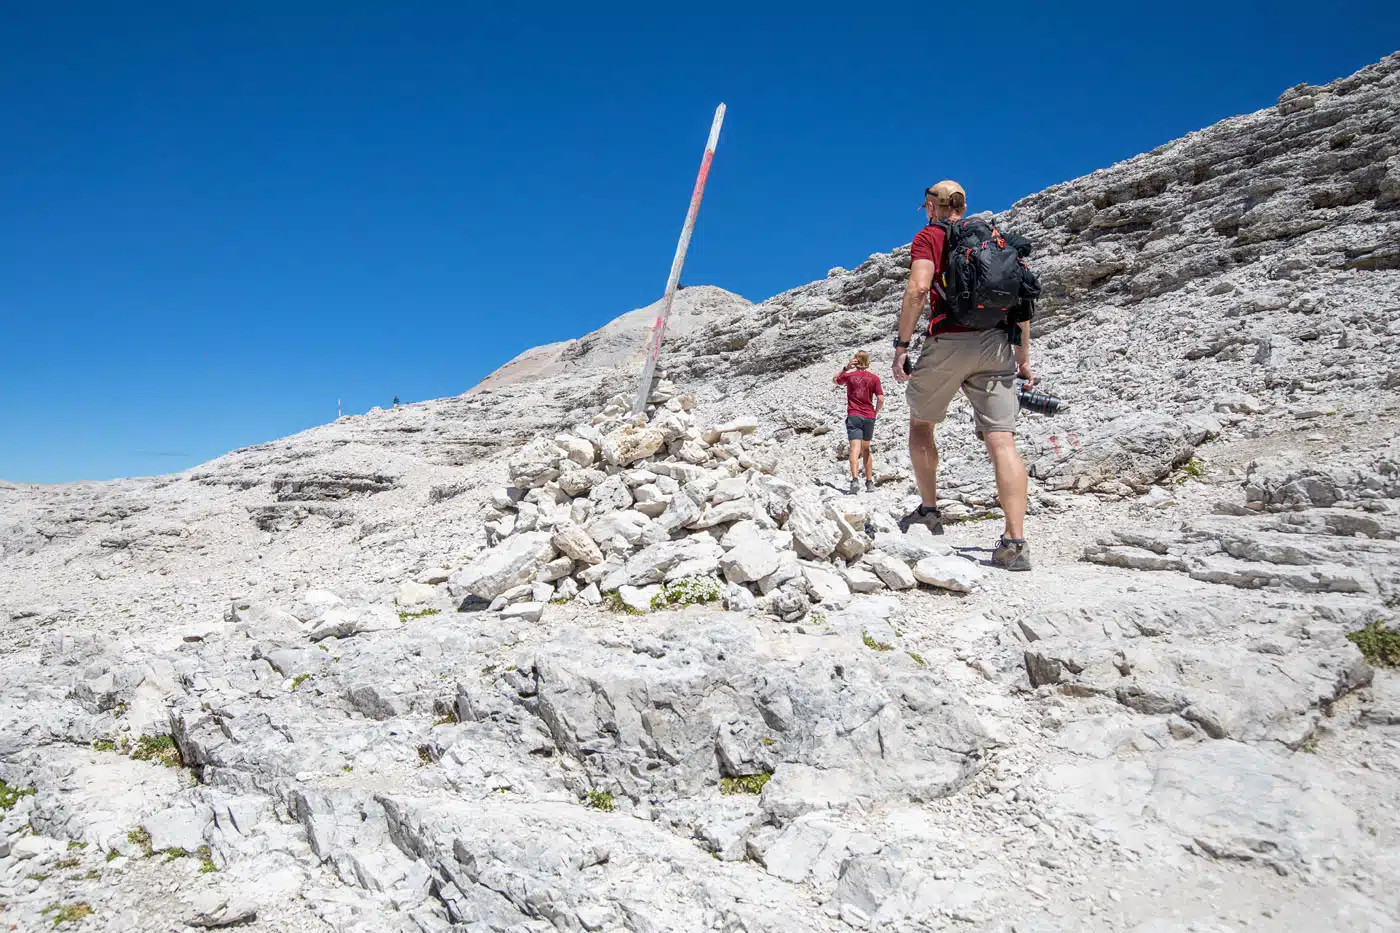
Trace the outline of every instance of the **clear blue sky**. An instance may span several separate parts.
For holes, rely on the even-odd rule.
[[[1340,78],[1400,47],[1400,14],[1394,1],[1152,4],[983,4],[495,4],[439,2],[39,3],[8,0],[0,13],[0,480],[52,482],[165,472],[334,419],[338,397],[347,411],[460,393],[525,347],[579,335],[660,296],[714,107],[723,100],[729,111],[683,280],[721,285],[757,301],[905,242],[917,231],[922,187],[948,175],[964,182],[975,208],[1003,209],[1021,196],[1130,156],[1234,114],[1270,106],[1288,85]],[[976,77],[964,103],[949,103],[939,84],[960,56]]]

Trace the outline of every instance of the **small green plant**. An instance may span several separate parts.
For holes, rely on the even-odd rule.
[[[111,862],[121,857],[120,852],[114,849],[108,851],[106,858],[106,862]]]
[[[159,736],[142,736],[138,739],[136,747],[130,756],[135,760],[151,760],[170,767],[178,767],[182,764],[178,749],[172,737],[168,735]]]
[[[1383,667],[1400,667],[1400,632],[1385,627],[1380,620],[1375,620],[1359,630],[1347,635],[1347,639],[1357,645],[1366,661],[1373,665]]]
[[[772,777],[771,771],[754,775],[735,777],[722,777],[720,783],[721,793],[725,795],[740,794],[760,794],[766,784]]]
[[[59,869],[69,869],[78,867],[81,860],[77,857],[66,857],[55,862],[55,867]]]
[[[1204,466],[1199,459],[1193,457],[1186,462],[1181,468],[1181,472],[1176,478],[1176,485],[1184,484],[1188,479],[1197,479],[1202,478],[1205,474],[1205,470]]]
[[[195,854],[201,861],[200,874],[205,874],[217,872],[217,867],[212,859],[212,854],[208,846],[202,846],[197,849]]]
[[[921,667],[927,667],[928,665],[924,658],[923,658],[918,654],[912,651],[907,651],[908,656],[913,660]]]
[[[1316,754],[1318,750],[1320,741],[1320,732],[1315,730],[1300,744],[1298,750],[1310,754]]]
[[[125,701],[119,701],[113,710],[115,717],[119,718],[125,715],[129,708],[129,704]]]
[[[180,847],[174,847],[164,850],[165,860],[167,862],[186,857],[189,853],[184,849]]]
[[[71,922],[78,922],[92,913],[92,908],[85,902],[65,905],[54,904],[43,910],[42,915],[50,917],[55,928],[64,923]]]
[[[424,765],[432,763],[434,759],[430,747],[426,745],[420,745],[417,749],[420,764]]]
[[[401,624],[405,624],[411,620],[435,615],[439,614],[441,610],[433,608],[416,611],[400,611],[398,614]]]
[[[771,746],[775,744],[775,740],[770,737],[764,737],[761,742],[766,746]]]
[[[482,668],[480,672],[482,676],[490,676],[496,671],[496,665],[487,665]]]
[[[877,641],[868,633],[863,633],[863,642],[865,646],[873,650],[880,651],[888,651],[892,650],[892,646]]]
[[[25,880],[29,880],[41,883],[46,880],[50,876],[46,873],[31,873],[25,876]]]
[[[8,810],[15,806],[22,797],[35,795],[35,788],[12,787],[0,779],[0,810]]]
[[[569,602],[569,598],[561,596],[556,596],[549,600],[549,605],[562,605]]]
[[[630,615],[641,615],[645,613],[626,604],[616,590],[610,590],[601,594],[608,609],[612,611]]]
[[[87,849],[88,843],[80,841],[70,841],[67,846],[68,851],[82,850]]]
[[[704,574],[686,577],[664,584],[662,590],[652,599],[651,606],[652,611],[659,611],[671,608],[703,604],[718,601],[722,596],[722,590],[719,580],[712,575]]]
[[[143,828],[139,827],[130,831],[127,836],[128,842],[139,847],[143,856],[149,856],[153,854],[151,844],[151,839],[149,833]]]
[[[291,690],[294,691],[298,689],[306,680],[312,676],[308,671],[295,676],[292,680]]]
[[[615,811],[615,807],[613,795],[609,792],[596,789],[593,789],[588,792],[586,805],[591,808],[609,812]]]
[[[347,763],[347,764],[343,765],[342,771],[348,773],[353,772],[353,766]]]
[[[432,725],[435,727],[444,725],[453,724],[457,721],[455,716],[451,711],[434,720]]]
[[[102,870],[94,868],[88,871],[83,877],[86,880],[99,880],[102,875]]]
[[[110,739],[97,739],[92,744],[92,749],[101,752],[114,752],[116,749],[116,744],[114,740]]]

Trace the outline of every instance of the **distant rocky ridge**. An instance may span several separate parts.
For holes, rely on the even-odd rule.
[[[1388,931],[1399,927],[1400,682],[1381,652],[1400,594],[1400,54],[1326,86],[1288,89],[1277,103],[1019,201],[998,220],[1036,239],[1035,265],[1046,285],[1031,354],[1049,390],[1075,402],[1067,414],[1022,417],[1017,438],[1031,469],[1031,574],[999,574],[983,564],[1000,525],[995,488],[961,401],[939,431],[944,537],[900,536],[887,525],[915,499],[903,442],[904,393],[892,380],[876,441],[877,491],[843,494],[843,395],[829,378],[862,345],[883,377],[908,262],[907,246],[756,304],[709,285],[679,292],[654,409],[637,424],[627,411],[655,306],[631,312],[591,335],[524,352],[467,394],[349,417],[169,476],[52,487],[0,484],[0,927],[123,930],[235,927],[252,931],[838,931]]]

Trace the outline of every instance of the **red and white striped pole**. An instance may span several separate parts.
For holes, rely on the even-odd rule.
[[[633,408],[634,415],[644,411],[651,388],[651,384],[659,357],[661,344],[686,253],[715,151],[726,107],[722,102],[716,110],[708,140],[697,177],[687,215],[674,257],[662,304],[649,338],[648,357]]]

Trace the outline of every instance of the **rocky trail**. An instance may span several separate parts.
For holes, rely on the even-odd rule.
[[[350,417],[167,476],[52,487],[0,485],[0,929],[332,931],[842,931],[1391,931],[1400,926],[1400,644],[1400,367],[1400,54],[1324,87],[1292,88],[1270,109],[1225,121],[1147,154],[1021,200],[999,220],[1032,236],[1047,297],[1031,352],[1049,390],[1074,404],[1056,417],[1022,415],[1017,440],[1031,470],[1031,573],[1003,574],[985,563],[1001,526],[993,483],[961,400],[938,431],[945,535],[901,534],[894,521],[917,500],[903,443],[904,391],[893,383],[875,440],[876,491],[845,494],[841,399],[829,377],[862,345],[884,378],[908,247],[756,304],[709,285],[681,291],[661,379],[644,416],[626,410],[650,309],[635,310],[590,336],[526,352],[465,395]]]

